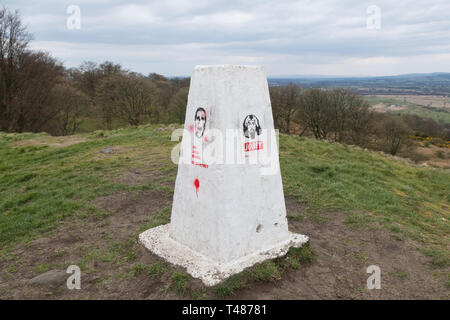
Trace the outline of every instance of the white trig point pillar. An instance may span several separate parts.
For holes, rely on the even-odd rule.
[[[201,280],[207,285],[214,285],[256,263],[286,254],[291,246],[298,247],[308,241],[308,237],[289,232],[278,156],[277,137],[275,133],[266,74],[262,67],[256,66],[219,65],[215,66],[196,66],[191,79],[181,151],[175,187],[171,219],[169,224],[150,229],[140,234],[139,240],[152,252],[172,263],[186,268],[188,273]]]

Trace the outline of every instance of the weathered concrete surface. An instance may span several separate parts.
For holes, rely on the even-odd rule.
[[[170,261],[185,266],[191,274],[204,280],[205,284],[212,284],[257,262],[284,254],[291,245],[299,246],[308,239],[303,236],[296,236],[288,231],[283,190],[275,139],[269,139],[274,128],[267,80],[264,68],[256,66],[238,66],[220,65],[216,66],[196,66],[191,79],[181,153],[175,188],[170,226],[161,229],[149,230],[140,236],[141,241],[152,251]],[[235,163],[221,162],[214,158],[207,158],[202,152],[217,146],[230,130],[236,133]],[[218,154],[228,154],[227,141],[222,141]],[[276,170],[263,171],[268,166],[261,159],[270,160],[269,168],[276,164]],[[270,157],[265,154],[271,148]]]
[[[239,273],[248,267],[268,259],[271,259],[285,255],[288,251],[290,247],[299,247],[308,241],[308,237],[298,234],[290,233],[289,238],[266,249],[224,264],[220,264],[176,241],[171,238],[169,234],[169,225],[167,224],[154,228],[150,229],[140,234],[139,239],[142,244],[151,251],[171,263],[186,268],[186,271],[194,277],[201,279],[204,284],[208,286],[216,285],[233,274]]]

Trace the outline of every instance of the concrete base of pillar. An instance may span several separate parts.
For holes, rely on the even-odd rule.
[[[205,256],[174,240],[169,235],[169,224],[167,224],[147,230],[139,235],[139,241],[150,251],[171,263],[177,265],[184,267],[189,274],[195,278],[199,278],[207,286],[212,286],[217,284],[234,274],[238,273],[255,264],[287,254],[290,247],[300,247],[309,240],[307,236],[293,233],[289,233],[289,238],[281,243],[277,243],[265,249],[224,264],[219,264]]]

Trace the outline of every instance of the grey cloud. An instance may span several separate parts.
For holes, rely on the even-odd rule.
[[[344,74],[356,69],[365,74],[377,73],[384,69],[392,72],[408,69],[407,61],[423,61],[423,66],[410,65],[411,73],[424,68],[429,71],[449,71],[450,62],[445,63],[445,55],[449,53],[450,37],[449,2],[440,0],[424,1],[386,0],[375,2],[381,9],[381,30],[366,30],[366,8],[374,2],[353,0],[335,1],[208,1],[204,0],[140,1],[74,1],[82,10],[82,30],[67,30],[66,25],[68,2],[42,0],[38,3],[31,1],[15,0],[4,2],[8,7],[20,10],[24,20],[35,37],[37,47],[57,52],[65,63],[71,66],[86,60],[101,60],[105,57],[128,66],[145,69],[135,71],[144,72],[158,69],[167,74],[183,74],[192,69],[192,63],[221,63],[225,61],[251,61],[270,65],[271,72],[280,74],[296,65],[309,69],[308,73],[320,72],[334,64],[338,70],[342,63],[349,63],[348,68],[342,67]],[[377,61],[385,66],[365,65],[366,61]],[[140,53],[127,52],[131,48],[140,48]],[[107,48],[114,48],[113,52],[108,52]],[[175,48],[179,51],[167,53]],[[432,59],[437,56],[444,60]],[[168,55],[173,61],[167,61]]]

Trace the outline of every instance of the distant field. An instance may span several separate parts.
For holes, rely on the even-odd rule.
[[[375,96],[365,96],[366,100],[373,106],[376,111],[386,112],[401,113],[415,115],[425,118],[430,118],[440,123],[450,123],[450,98],[441,96],[402,95],[377,95]]]

